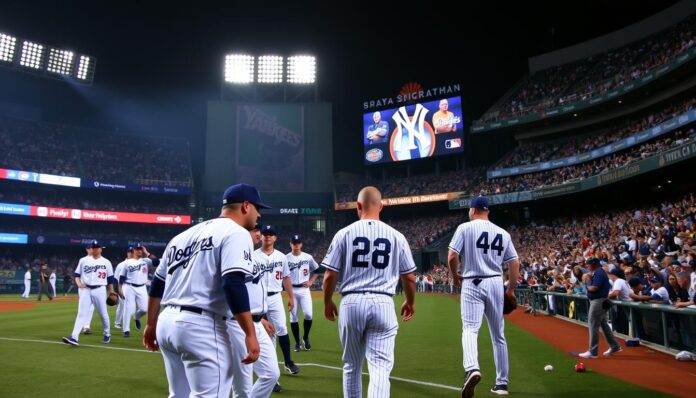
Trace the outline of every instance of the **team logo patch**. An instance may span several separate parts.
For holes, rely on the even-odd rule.
[[[366,153],[365,157],[367,161],[372,162],[376,162],[382,159],[383,157],[383,152],[381,149],[375,148],[366,152]]]
[[[424,120],[429,110],[417,103],[413,115],[409,115],[405,106],[400,108],[393,114],[392,118],[397,125],[391,136],[390,145],[390,149],[392,160],[396,161],[431,157],[435,149],[435,134],[431,125]]]

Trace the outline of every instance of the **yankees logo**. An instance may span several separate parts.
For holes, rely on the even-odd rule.
[[[435,147],[434,145],[435,139],[433,128],[425,120],[428,110],[420,104],[416,104],[415,110],[413,116],[409,116],[405,106],[400,108],[392,117],[396,124],[395,132],[390,141],[390,149],[393,161],[428,157],[433,154]]]

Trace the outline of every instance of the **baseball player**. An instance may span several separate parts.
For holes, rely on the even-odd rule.
[[[57,293],[56,288],[56,268],[52,269],[51,273],[49,277],[49,282],[51,286],[52,290],[52,297],[54,297],[55,298]]]
[[[31,269],[32,268],[28,267],[25,273],[24,278],[24,291],[21,297],[24,298],[28,298],[30,293],[31,279]]]
[[[122,329],[122,324],[123,316],[125,305],[123,302],[125,300],[119,300],[116,311],[114,326],[117,329]],[[127,250],[127,258],[123,261],[117,265],[114,271],[115,278],[119,279],[118,278],[121,274],[123,267],[127,260],[131,259],[133,255],[134,248],[130,245]],[[119,281],[119,293],[121,290],[121,285]]]
[[[109,294],[114,293],[113,286],[115,280],[113,276],[113,270],[111,262],[107,259],[101,256],[103,247],[97,240],[93,240],[90,245],[91,252],[91,256],[83,261],[81,260],[75,270],[75,281],[79,288],[83,289],[83,293],[80,295],[79,302],[78,312],[74,327],[71,336],[62,338],[64,343],[74,346],[80,346],[78,341],[80,331],[84,325],[88,322],[87,316],[91,316],[90,309],[91,303],[98,311],[102,321],[103,331],[103,343],[108,344],[111,338],[109,317],[106,306],[107,286]]]
[[[275,331],[271,323],[262,317],[267,313],[267,288],[265,282],[266,263],[255,251],[252,255],[253,268],[251,276],[247,276],[246,285],[249,296],[250,308],[260,350],[259,359],[251,365],[243,364],[237,361],[232,361],[233,376],[232,383],[233,398],[262,397],[269,397],[273,391],[280,376],[280,372],[275,348],[271,339],[274,338]],[[244,333],[235,318],[228,321],[235,357],[241,357],[245,356]],[[251,234],[254,247],[261,242],[261,226],[258,222]],[[253,373],[257,374],[257,381],[253,384]]]
[[[146,284],[148,280],[148,272],[151,266],[155,266],[159,264],[159,259],[147,252],[147,250],[140,242],[133,247],[131,259],[126,260],[120,274],[117,275],[119,282],[119,294],[125,301],[122,323],[124,337],[130,337],[130,323],[131,317],[135,317],[135,326],[137,330],[141,330],[141,317],[147,313],[147,291]],[[138,311],[136,313],[136,303]]]
[[[85,317],[86,321],[85,325],[82,327],[81,332],[82,334],[91,335],[91,327],[90,327],[94,312],[94,306],[90,301],[88,313]],[[88,243],[86,250],[87,255],[81,258],[78,262],[78,267],[82,261],[86,261],[90,259],[92,255],[92,249]],[[84,288],[80,288],[76,282],[76,286],[78,287],[78,298],[82,296],[84,293],[89,292],[89,289]]]
[[[304,332],[302,341],[305,350],[309,351],[312,348],[309,340],[309,334],[312,324],[313,313],[311,292],[310,288],[319,276],[315,271],[319,268],[312,256],[302,251],[303,244],[301,235],[296,234],[291,236],[290,243],[292,251],[287,256],[294,296],[296,300],[296,304],[290,312],[290,316],[291,328],[295,342],[295,352],[299,352],[301,348],[299,336],[299,325],[298,310],[301,306],[304,316]]]
[[[252,260],[253,245],[249,232],[260,218],[259,208],[269,208],[263,204],[256,188],[246,184],[235,184],[224,191],[220,217],[200,223],[175,236],[166,247],[164,255],[155,272],[149,293],[148,316],[143,338],[144,347],[153,352],[161,348],[169,387],[169,398],[196,397],[229,398],[232,382],[232,361],[240,361],[245,364],[252,364],[259,357],[259,347],[250,309],[249,297],[245,283],[246,277],[253,273]],[[242,358],[234,354],[227,321],[233,316],[245,335],[246,356]],[[161,305],[165,309],[160,313]]]
[[[298,366],[292,361],[290,349],[290,340],[287,332],[286,319],[281,292],[284,287],[288,294],[288,308],[291,312],[294,307],[294,295],[287,258],[283,253],[274,249],[274,245],[277,239],[277,234],[275,226],[271,225],[265,225],[262,229],[262,247],[256,250],[259,257],[267,263],[268,269],[265,276],[267,285],[268,307],[267,316],[274,328],[284,357],[285,370],[289,373],[294,374],[298,374],[300,370]]]
[[[517,254],[508,232],[489,221],[489,203],[486,197],[477,197],[472,199],[469,214],[470,221],[459,225],[449,245],[448,264],[454,277],[454,284],[457,288],[461,287],[461,313],[463,328],[462,338],[463,352],[463,365],[466,372],[465,382],[461,392],[462,397],[473,397],[476,386],[481,379],[478,361],[477,338],[482,319],[485,314],[493,343],[494,359],[497,373],[496,384],[490,391],[498,395],[508,395],[508,354],[504,331],[503,307],[504,303],[504,294],[514,298],[514,292],[519,272],[519,262]],[[509,281],[505,290],[503,282],[503,265],[507,265]]]
[[[334,321],[339,312],[331,299],[339,278],[341,282],[340,292],[343,297],[340,304],[339,335],[343,348],[343,396],[349,398],[362,397],[362,366],[366,356],[370,378],[367,397],[390,397],[389,376],[394,364],[394,345],[398,327],[393,301],[397,280],[401,278],[407,298],[400,309],[404,321],[411,320],[415,311],[414,302],[416,290],[414,272],[416,268],[407,240],[401,233],[379,220],[379,214],[382,208],[381,194],[377,188],[367,186],[360,191],[357,202],[357,210],[360,220],[339,231],[334,237],[321,266],[326,268],[323,285],[325,307],[324,311],[326,319]]]

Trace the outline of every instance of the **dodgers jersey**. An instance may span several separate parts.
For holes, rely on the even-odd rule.
[[[266,266],[266,262],[256,251],[252,253],[252,260],[253,266],[251,275],[247,276],[245,280],[249,298],[250,309],[251,315],[264,315],[267,311],[267,291],[265,274]]]
[[[80,259],[74,273],[74,277],[80,277],[83,284],[90,286],[103,286],[107,285],[107,278],[113,277],[113,270],[111,262],[107,259],[103,257],[95,258],[88,256]]]
[[[414,272],[416,267],[407,240],[402,234],[382,221],[376,220],[359,220],[337,232],[321,265],[340,274],[340,293],[363,292],[385,293],[393,295],[400,275]]]
[[[302,251],[299,256],[295,256],[291,252],[286,255],[291,279],[293,285],[298,285],[307,282],[310,278],[311,273],[319,268],[318,265],[311,255]]]
[[[125,277],[124,283],[135,285],[142,285],[146,283],[148,279],[148,274],[149,266],[153,264],[150,259],[143,258],[139,259],[128,259],[123,262],[123,266],[120,274],[117,274],[119,281],[121,277]]]
[[[265,267],[267,292],[271,293],[283,291],[283,287],[282,283],[284,278],[290,275],[287,258],[284,254],[279,251],[274,249],[273,253],[268,255],[262,251],[262,247],[256,250],[256,252],[261,259],[265,262]]]
[[[509,233],[491,222],[486,220],[474,220],[460,224],[456,230],[448,247],[460,255],[461,261],[458,273],[461,277],[468,278],[497,276],[503,274],[502,265],[518,257]]]
[[[231,312],[225,298],[225,294],[222,288],[222,277],[233,272],[240,272],[251,276],[253,244],[248,231],[229,218],[222,217],[204,222],[194,226],[174,237],[167,246],[154,276],[165,282],[165,287],[161,304],[173,306],[193,306],[223,316],[231,316]]]
[[[124,265],[128,259],[127,259],[123,261],[116,266],[114,272],[114,276],[119,282],[120,284],[120,280],[119,279]]]

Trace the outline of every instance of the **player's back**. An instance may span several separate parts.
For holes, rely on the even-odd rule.
[[[251,254],[253,249],[249,232],[228,218],[217,218],[194,226],[176,236],[168,244],[163,257],[156,271],[156,276],[166,282],[162,301],[163,305],[193,306],[222,315],[230,315],[221,285],[221,275],[239,270],[247,273],[251,271]],[[223,245],[235,246],[232,251],[243,255],[243,261],[249,263],[246,268],[240,268],[241,258],[231,258],[223,265],[221,260],[221,249]]]
[[[333,241],[322,264],[328,268],[340,273],[341,293],[365,292],[382,293],[394,295],[397,282],[401,274],[413,273],[416,268],[406,239],[400,232],[380,220],[359,220],[338,232]]]
[[[465,278],[493,276],[502,275],[503,271],[502,267],[504,263],[518,257],[517,256],[509,233],[490,221],[477,219],[461,224],[455,232],[449,247],[460,254],[462,262],[458,273]]]

